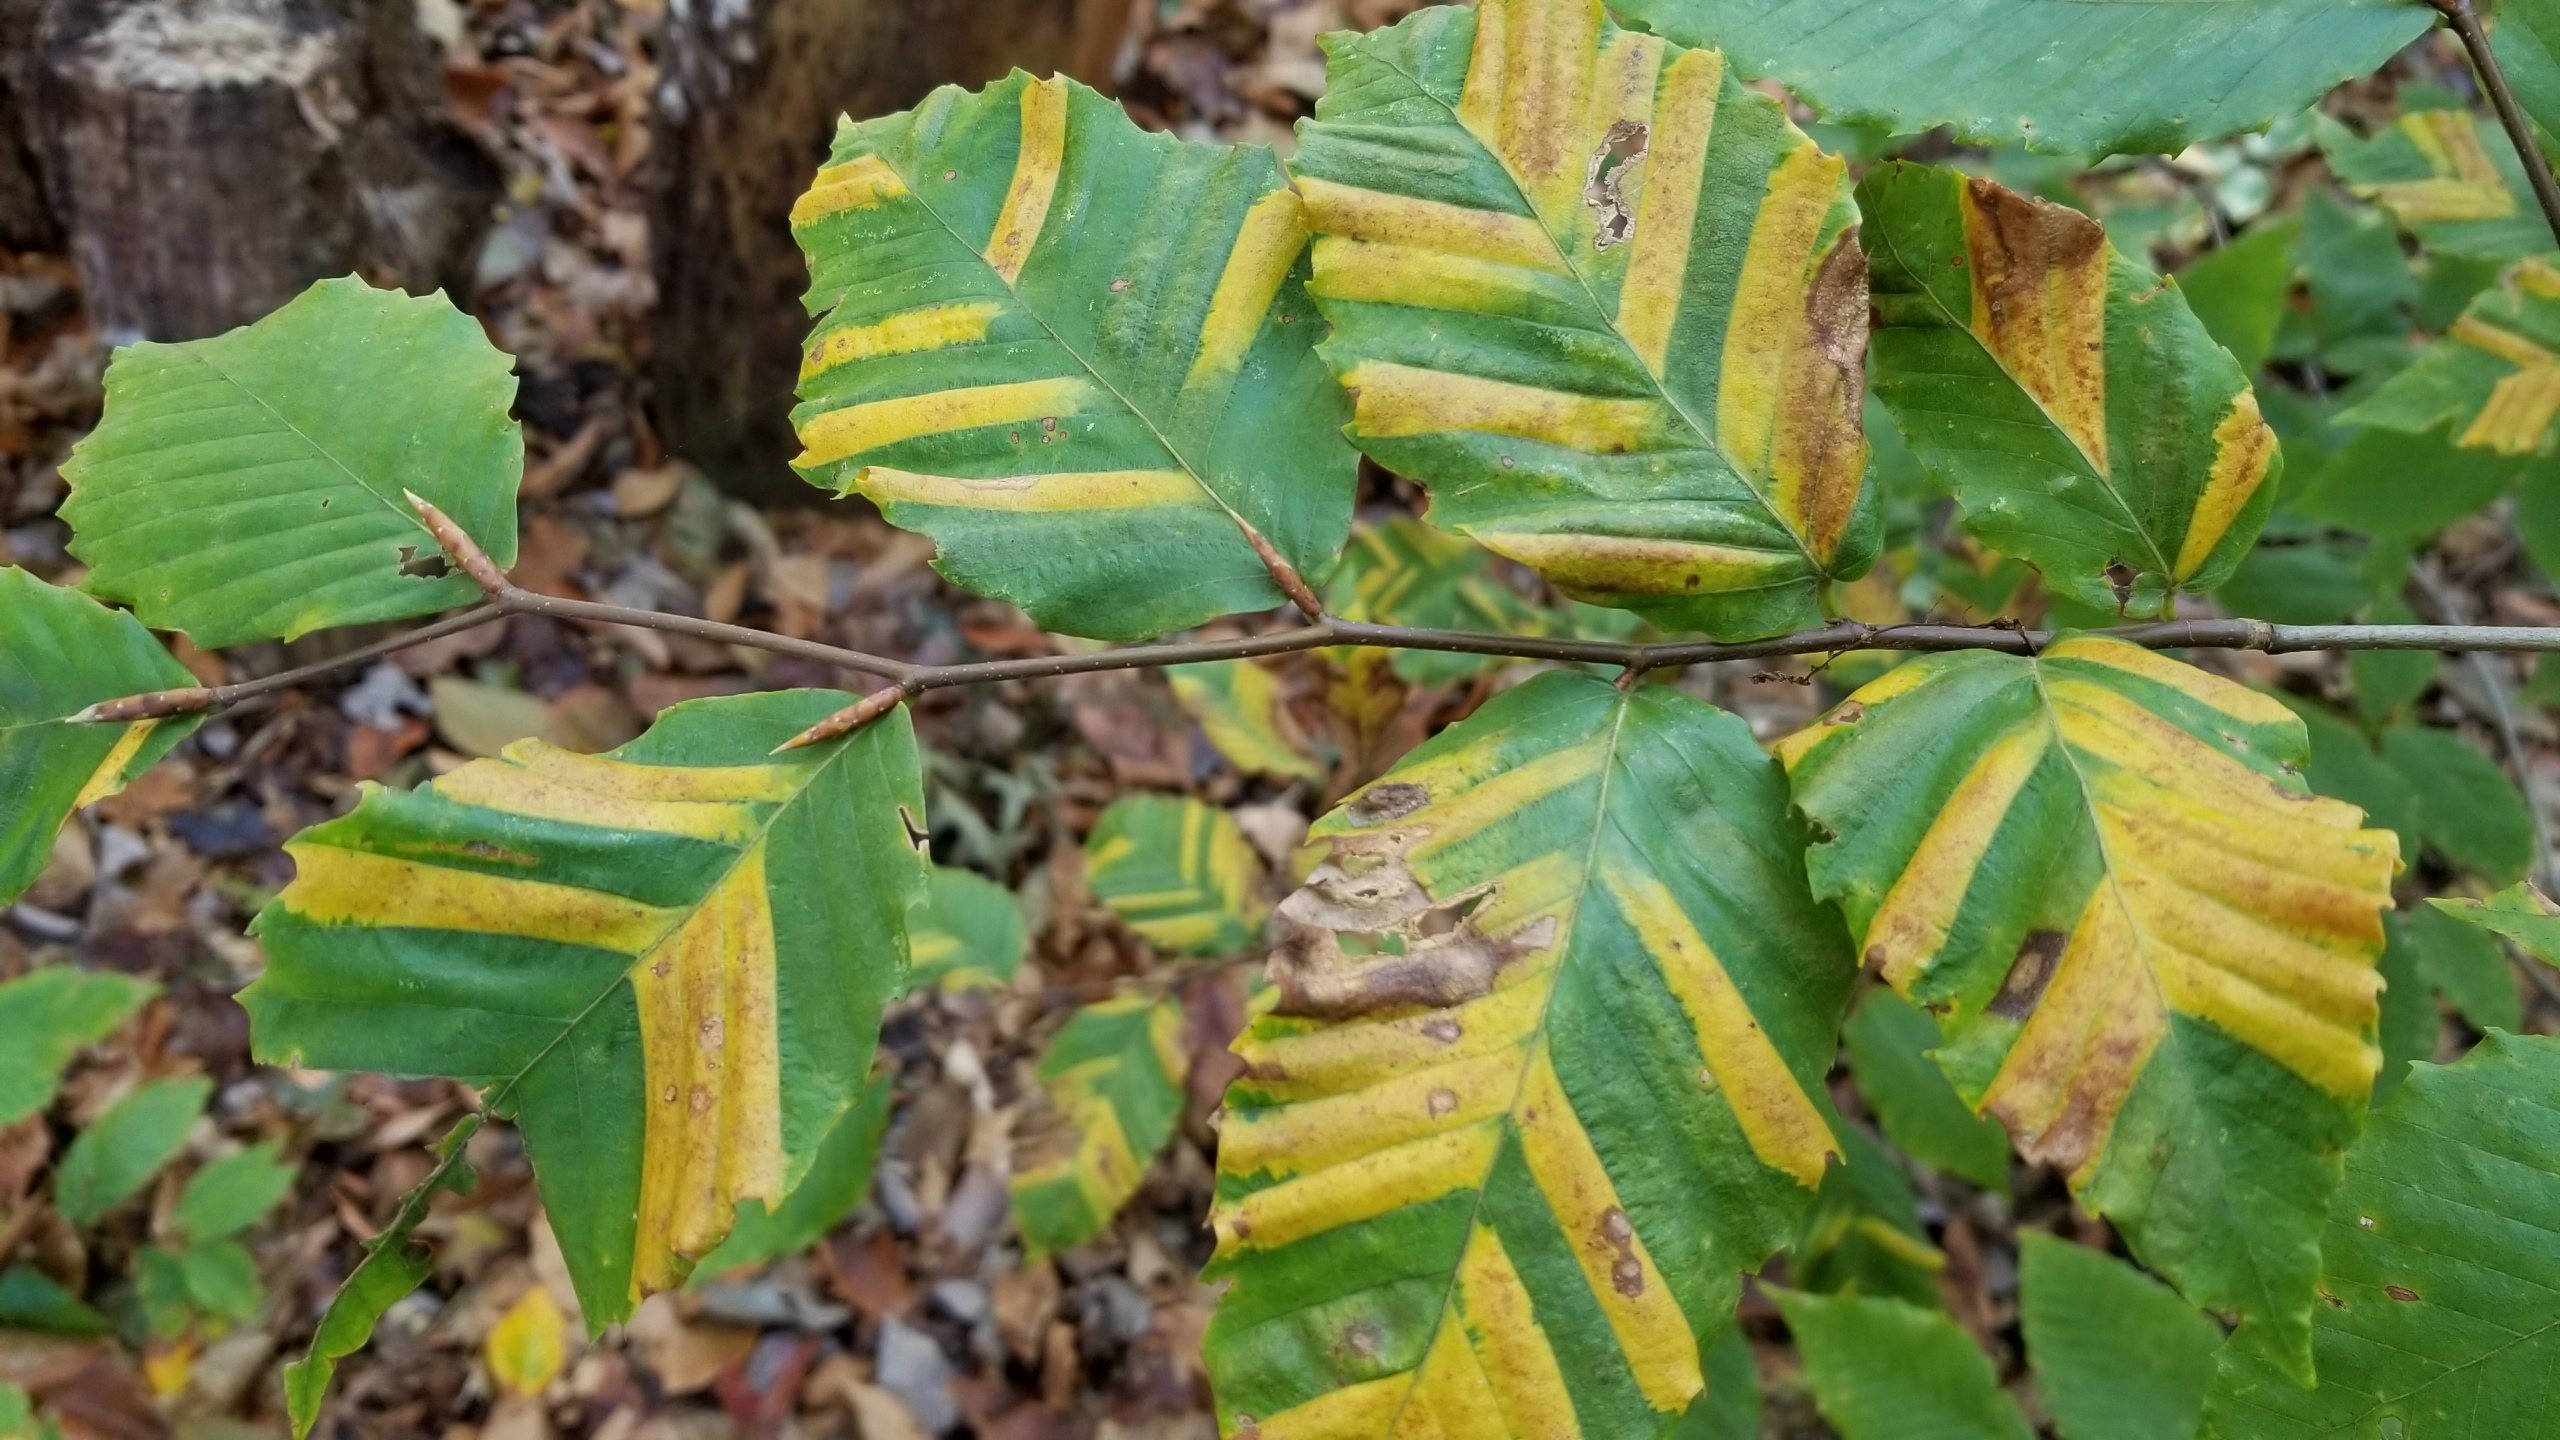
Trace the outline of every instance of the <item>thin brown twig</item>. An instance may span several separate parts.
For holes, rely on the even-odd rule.
[[[2523,114],[2476,13],[2472,0],[2427,0],[2462,43],[2502,125],[2514,145],[2536,199],[2556,240],[2560,240],[2560,183],[2535,140],[2530,121]]]

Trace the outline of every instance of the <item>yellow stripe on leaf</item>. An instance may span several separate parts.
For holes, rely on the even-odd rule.
[[[1492,314],[1525,314],[1541,295],[1570,297],[1576,292],[1573,283],[1548,271],[1477,258],[1427,246],[1390,244],[1329,236],[1315,242],[1311,293],[1323,299],[1359,301]]]
[[[1666,596],[1736,590],[1777,582],[1803,572],[1800,556],[1686,540],[1583,534],[1512,532],[1470,527],[1467,533],[1487,549],[1535,568],[1559,585],[1574,591]]]
[[[1385,1147],[1472,1125],[1507,1112],[1518,1092],[1521,1060],[1517,1052],[1498,1052],[1405,1072],[1369,1087],[1261,1111],[1231,1113],[1220,1131],[1221,1160],[1234,1173],[1286,1177],[1324,1171]]]
[[[114,795],[125,784],[125,773],[159,724],[158,720],[143,720],[128,724],[105,756],[84,783],[70,808],[77,810]]]
[[[784,1167],[779,1125],[781,1091],[774,935],[767,893],[763,842],[757,842],[677,931],[640,958],[631,975],[639,1012],[645,1076],[645,1127],[632,1297],[681,1284],[692,1264],[727,1235],[735,1202],[746,1199],[780,1200]]]
[[[1551,3],[1547,0],[1484,0],[1477,8],[1473,55],[1457,112],[1457,119],[1503,162],[1552,229],[1578,206],[1585,161],[1581,148],[1592,80],[1592,58],[1599,42],[1601,10],[1597,4]]]
[[[1038,513],[1176,506],[1212,507],[1216,504],[1185,471],[1171,470],[1074,472],[977,479],[943,477],[874,466],[863,469],[856,486],[862,495],[880,505],[901,502],[1014,513]]]
[[[499,759],[474,761],[433,782],[434,791],[453,801],[499,812],[605,828],[685,836],[735,845],[753,836],[762,820],[752,801],[781,801],[794,792],[802,777],[795,767],[775,766],[697,769],[640,765],[580,755],[535,740],[512,743]]]
[[[1235,371],[1261,331],[1264,320],[1308,239],[1300,200],[1294,192],[1282,189],[1263,196],[1249,209],[1213,293],[1201,333],[1199,348],[1185,386],[1195,389]]]
[[[797,199],[788,219],[795,229],[849,210],[869,208],[910,193],[903,179],[877,155],[863,155],[845,163],[820,169],[809,190]]]
[[[300,918],[318,923],[448,930],[548,940],[630,954],[640,954],[666,932],[678,912],[583,888],[444,867],[328,845],[287,845],[297,872],[278,902]]]
[[[903,440],[984,426],[1037,422],[1074,414],[1096,398],[1095,387],[1082,378],[1069,377],[995,384],[867,402],[819,414],[802,425],[799,435],[805,449],[795,462],[804,468],[819,466]]]
[[[936,303],[864,323],[843,326],[821,333],[805,353],[799,376],[804,382],[840,366],[862,360],[923,352],[985,340],[993,320],[1003,313],[1004,306],[993,302]]]
[[[1814,1104],[1763,1029],[1713,951],[1659,879],[1639,871],[1610,868],[1602,871],[1603,882],[1689,1019],[1712,1076],[1725,1095],[1755,1154],[1765,1163],[1791,1175],[1808,1188],[1816,1186],[1838,1145]]]
[[[2400,117],[2395,126],[2422,155],[2431,173],[2428,178],[2352,186],[2356,192],[2383,204],[2406,224],[2497,219],[2516,214],[2517,200],[2492,161],[2468,112],[2454,109],[2423,110]]]
[[[1063,164],[1068,125],[1069,89],[1063,76],[1029,82],[1023,89],[1020,104],[1021,121],[1016,166],[1003,203],[990,234],[985,253],[987,261],[1009,285],[1017,281],[1044,228]]]
[[[2263,419],[2253,391],[2244,387],[2213,431],[2214,456],[2175,563],[2175,578],[2185,580],[2200,571],[2270,472],[2277,453],[2277,437]]]
[[[1453,1320],[1460,1323],[1506,1423],[1506,1435],[1570,1437],[1580,1433],[1569,1390],[1525,1284],[1492,1226],[1478,1223],[1459,1263]]]
[[[1258,1440],[1384,1440],[1416,1383],[1412,1372],[1402,1372],[1342,1387],[1268,1417],[1238,1416],[1237,1432],[1252,1434]]]
[[[1534,217],[1471,208],[1350,186],[1310,176],[1297,176],[1291,184],[1302,200],[1304,223],[1313,234],[1421,249],[1562,275],[1570,273],[1548,234]]]
[[[1644,167],[1646,174],[1617,308],[1617,328],[1658,378],[1666,374],[1670,343],[1686,289],[1699,200],[1723,76],[1723,57],[1713,50],[1689,50],[1678,56],[1664,73]]]
[[[1220,1254],[1245,1249],[1268,1249],[1480,1185],[1502,1142],[1501,1122],[1491,1120],[1469,1128],[1446,1132],[1378,1150],[1341,1165],[1283,1181],[1220,1206],[1211,1218]]]
[[[1699,1346],[1655,1262],[1625,1212],[1600,1157],[1573,1110],[1544,1048],[1540,1047],[1520,1096],[1517,1121],[1524,1156],[1538,1187],[1574,1253],[1642,1392],[1656,1412],[1679,1414],[1706,1385],[1698,1360]]]
[[[1412,1070],[1514,1048],[1525,1042],[1542,1021],[1546,988],[1516,983],[1458,1007],[1396,1018],[1334,1025],[1289,1035],[1264,1035],[1249,1027],[1234,1046],[1247,1068],[1243,1083],[1264,1101],[1284,1101],[1365,1089]]]
[[[2018,796],[2044,757],[2051,732],[2040,719],[2020,726],[1986,749],[1946,800],[1906,866],[1869,921],[1864,957],[1898,988],[1907,988],[1924,972],[1945,941],[1981,861]]]
[[[2560,414],[2560,364],[2544,364],[2515,372],[2496,381],[2488,401],[2456,440],[2458,445],[2510,455],[2534,454],[2545,446],[2553,419]]]
[[[1383,439],[1462,429],[1508,435],[1594,453],[1620,453],[1643,448],[1661,435],[1667,417],[1661,404],[1652,400],[1589,396],[1388,362],[1366,362],[1342,376],[1344,385],[1355,393],[1354,429],[1364,435]]]
[[[2020,196],[1983,179],[1967,179],[1961,197],[1967,264],[1973,295],[1972,331],[1992,356],[2079,449],[2099,478],[2111,473],[2106,421],[2105,320],[2110,254],[2103,229],[2095,221],[2064,206]]]

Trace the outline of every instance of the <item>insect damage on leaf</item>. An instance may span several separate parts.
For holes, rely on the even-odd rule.
[[[1628,204],[1624,191],[1630,170],[1646,156],[1650,128],[1645,122],[1621,119],[1613,122],[1590,158],[1582,194],[1583,202],[1594,210],[1598,217],[1592,242],[1594,250],[1606,250],[1631,238],[1637,214]]]

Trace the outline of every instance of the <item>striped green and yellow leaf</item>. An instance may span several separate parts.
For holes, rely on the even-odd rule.
[[[884,1066],[872,1076],[860,1099],[837,1120],[820,1143],[807,1173],[778,1205],[752,1199],[738,1202],[729,1234],[695,1269],[697,1281],[801,1251],[819,1242],[859,1207],[870,1189],[873,1172],[890,1117],[896,1078],[894,1066]]]
[[[1235,820],[1222,810],[1194,799],[1137,793],[1113,802],[1100,816],[1085,845],[1086,883],[1091,894],[1145,940],[1163,949],[1186,955],[1226,955],[1244,950],[1259,941],[1269,908],[1262,894],[1263,866]]]
[[[2553,231],[2530,197],[2521,163],[2512,144],[2495,122],[2457,108],[2407,111],[2369,137],[2360,137],[2332,117],[2314,114],[2319,145],[2332,170],[2353,194],[2378,203],[2434,253],[2500,261],[2549,251]]]
[[[2449,915],[2485,929],[2508,940],[2546,965],[2560,966],[2560,909],[2531,882],[2520,882],[2484,899],[2434,898],[2426,903]]]
[[[1561,608],[1531,602],[1492,573],[1494,557],[1481,546],[1405,515],[1359,526],[1325,596],[1329,612],[1348,621],[1530,637],[1566,636],[1621,640],[1631,638],[1642,622],[1631,612],[1566,601]],[[1462,679],[1506,663],[1501,657],[1420,650],[1397,650],[1392,661],[1396,674],[1414,684],[1436,684]]]
[[[1271,1006],[1235,1043],[1247,1069],[1227,1092],[1209,1279],[1229,1282],[1205,1345],[1223,1435],[1627,1438],[1661,1434],[1700,1399],[1703,1349],[1729,1324],[1744,1275],[1789,1241],[1838,1144],[1822,1086],[1854,966],[1836,917],[1810,897],[1782,779],[1741,721],[1671,690],[1557,671],[1498,696],[1317,824],[1327,855],[1279,912]]]
[[[115,793],[164,754],[198,724],[198,717],[119,724],[83,724],[69,718],[96,702],[198,683],[131,615],[108,608],[75,591],[48,585],[21,568],[0,566],[0,794],[9,798],[0,807],[0,903],[18,898],[45,867],[61,828],[73,811]]]
[[[1028,945],[1023,915],[1011,891],[971,870],[934,864],[926,904],[909,915],[910,985],[916,988],[935,984],[947,990],[1003,988],[1011,983]]]
[[[1569,595],[1727,637],[1759,636],[1816,621],[1821,583],[1866,569],[1879,543],[1862,422],[1866,281],[1845,170],[1706,50],[1683,50],[1608,22],[1598,0],[1487,0],[1474,8],[1432,7],[1368,36],[1328,36],[1328,88],[1291,164],[1315,242],[1313,292],[1334,330],[1323,351],[1355,399],[1351,439],[1382,464],[1431,487],[1433,523],[1534,567]]]
[[[1178,701],[1199,725],[1213,746],[1240,772],[1320,782],[1328,771],[1308,737],[1289,714],[1279,680],[1270,669],[1248,659],[1167,666],[1167,678]]]
[[[2517,456],[2549,453],[2555,440],[2554,420],[2560,418],[2560,269],[2543,257],[2519,260],[2503,274],[2499,284],[2473,298],[2442,339],[2428,346],[2413,363],[2340,416],[2341,423],[2420,433],[2442,429],[2455,446]]]
[[[1277,162],[1266,148],[1208,145],[1140,131],[1115,102],[1064,78],[1037,81],[1019,72],[977,93],[938,89],[913,111],[845,126],[791,222],[813,273],[806,304],[818,318],[801,366],[798,469],[813,485],[871,498],[893,523],[934,537],[940,571],[957,583],[1021,606],[1044,628],[1102,639],[1135,639],[1282,602],[1260,551],[1320,584],[1349,526],[1356,458],[1338,434],[1346,406],[1312,350],[1319,326],[1304,288],[1306,229]]]
[[[2377,963],[2399,845],[2389,832],[2363,829],[2355,807],[2314,797],[2297,774],[2307,762],[2302,722],[2275,700],[2135,646],[2086,635],[2063,638],[2035,659],[1973,651],[1919,659],[1892,670],[1777,748],[1818,839],[1808,862],[1815,892],[1840,903],[1865,957],[1895,989],[1938,1017],[1945,1039],[1934,1054],[1968,1104],[2005,1122],[2024,1157],[2062,1170],[2083,1204],[2115,1221],[2138,1257],[2199,1305],[2245,1321],[2234,1343],[2306,1374],[2320,1220],[2376,1071]]]
[[[808,1172],[824,1140],[865,1094],[881,1007],[904,983],[907,914],[926,889],[916,751],[905,715],[895,712],[845,740],[773,757],[768,751],[845,703],[835,692],[796,691],[694,702],[666,710],[642,738],[602,757],[524,741],[407,794],[368,786],[355,810],[292,841],[296,878],[255,923],[269,968],[243,995],[259,1056],[276,1063],[453,1077],[490,1088],[489,1110],[522,1128],[548,1212],[591,1327],[625,1317],[643,1294],[677,1285],[726,1235],[739,1202],[784,1203]]]
[[[107,370],[104,418],[61,468],[72,493],[59,512],[73,528],[72,552],[92,567],[85,589],[130,606],[150,627],[184,631],[206,648],[348,624],[427,614],[479,598],[470,578],[446,571],[439,546],[403,494],[412,491],[437,505],[503,567],[516,556],[515,494],[522,463],[522,432],[509,414],[516,387],[510,358],[490,344],[478,322],[441,296],[411,297],[350,278],[322,281],[256,324],[205,340],[124,347]]]
[[[2277,442],[2238,363],[2203,330],[2172,281],[2111,247],[2099,223],[2076,211],[1949,169],[1891,161],[1872,170],[1858,189],[1872,262],[1877,390],[1930,474],[1959,499],[1968,528],[1989,544],[2039,567],[2049,589],[2084,604],[2144,616],[2164,611],[2175,592],[2214,590],[2249,551],[2275,497],[2280,466]]]
[[[2458,1064],[2417,1064],[2347,1157],[2345,1183],[2328,1211],[2315,1339],[2318,1386],[2305,1390],[2247,1356],[2226,1352],[2205,1412],[2205,1440],[2316,1440],[2320,1437],[2481,1437],[2549,1434],[2560,1396],[2560,1147],[2560,1039],[2491,1032]]]
[[[1190,1068],[1190,1040],[1180,999],[1125,995],[1082,1008],[1052,1038],[1037,1067],[1041,1093],[1017,1129],[1011,1197],[1019,1230],[1034,1256],[1077,1247],[1101,1233],[1136,1190],[1181,1120]]]

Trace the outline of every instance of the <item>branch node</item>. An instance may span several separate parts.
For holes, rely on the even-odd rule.
[[[84,724],[128,723],[195,713],[212,708],[217,702],[216,692],[210,687],[190,686],[135,695],[92,704],[69,717],[70,722]]]
[[[436,506],[414,492],[404,490],[404,494],[447,556],[486,593],[494,599],[503,596],[511,587],[505,575],[481,547],[455,522]]]
[[[776,755],[825,742],[846,735],[871,723],[905,700],[908,692],[903,685],[894,685],[877,691],[821,720],[770,751]]]
[[[2273,623],[2261,620],[2250,620],[2245,622],[2247,629],[2246,649],[2273,654],[2278,640],[2278,629]]]

